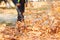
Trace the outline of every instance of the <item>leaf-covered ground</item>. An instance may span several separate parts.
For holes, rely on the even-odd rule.
[[[60,40],[60,8],[59,4],[58,6],[59,2],[56,3],[57,6],[56,7],[53,5],[54,6],[50,6],[50,8],[40,8],[34,9],[36,8],[32,9],[34,8],[26,8],[25,13],[24,14],[25,18],[24,22],[16,22],[16,26],[15,27],[11,26],[13,27],[9,26],[6,26],[6,24],[0,24],[0,40]]]

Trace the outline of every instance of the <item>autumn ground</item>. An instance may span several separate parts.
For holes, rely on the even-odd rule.
[[[59,6],[55,8],[54,6],[50,6],[50,9],[49,7],[43,8],[45,7],[41,8],[26,8],[24,15],[25,18],[23,19],[25,19],[24,22],[16,22],[16,26],[12,27],[14,26],[10,27],[12,26],[8,26],[5,24],[0,24],[0,40],[60,40],[60,6]],[[2,14],[3,10],[5,11],[3,12],[6,13],[8,12],[9,13],[14,13],[14,14],[15,16],[17,16],[17,14],[15,14],[16,13],[17,13],[15,9],[5,9],[6,10],[3,9],[0,9]],[[52,7],[53,7],[53,8],[52,9]],[[7,10],[8,10],[8,11],[7,12]]]

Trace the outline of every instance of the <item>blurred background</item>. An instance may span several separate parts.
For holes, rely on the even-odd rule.
[[[15,25],[17,18],[17,10],[16,12],[15,6],[11,0],[6,0],[6,2],[3,0],[4,1],[0,0],[1,1],[0,4],[0,23],[2,24],[13,25],[14,24]]]
[[[13,0],[7,0],[7,3],[3,2],[5,1],[0,0],[1,1],[2,1],[0,4],[0,40],[60,40],[60,0],[26,0],[28,1],[27,6],[27,8],[25,4],[25,8],[24,17],[24,22],[19,23],[21,22],[16,22],[17,20],[17,13],[16,8],[12,1]],[[14,27],[12,27],[13,24]],[[15,25],[16,23],[16,27]]]
[[[26,20],[28,16],[26,15],[28,15],[32,16],[29,14],[36,15],[34,14],[32,13],[37,13],[35,14],[39,13],[43,13],[44,12],[48,14],[49,13],[53,10],[55,13],[55,11],[59,13],[60,11],[59,12],[60,6],[60,0],[26,0],[28,1],[27,6],[27,8],[25,5],[25,12],[24,15]],[[17,13],[14,3],[13,4],[12,0],[7,0],[7,2],[2,1],[0,0],[0,23],[4,23],[11,24],[11,23],[15,24],[17,19]],[[37,14],[37,16],[38,16],[38,15]],[[32,19],[32,18],[31,17],[31,19]]]

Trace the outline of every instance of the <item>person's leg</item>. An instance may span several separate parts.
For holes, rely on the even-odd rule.
[[[23,12],[21,8],[22,7],[17,7],[18,17],[17,21],[21,21],[24,20]]]
[[[24,20],[24,14],[23,16],[24,11],[21,11],[22,19],[23,22]]]
[[[22,8],[21,11],[22,17],[24,22],[24,15],[23,14],[25,10],[24,2],[21,7]]]
[[[24,18],[24,14],[23,16],[24,11],[22,11],[21,7],[17,7],[18,16],[17,19],[18,17],[17,22],[17,27],[18,31],[22,34],[23,33],[22,28],[24,29],[24,20],[23,22]]]

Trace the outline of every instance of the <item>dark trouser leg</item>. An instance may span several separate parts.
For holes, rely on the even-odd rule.
[[[24,19],[23,13],[21,12],[19,13],[18,14],[18,19],[16,20],[20,21],[23,21]]]
[[[21,12],[19,7],[17,7],[18,17],[17,21],[21,21],[24,20],[23,12],[22,10]]]

